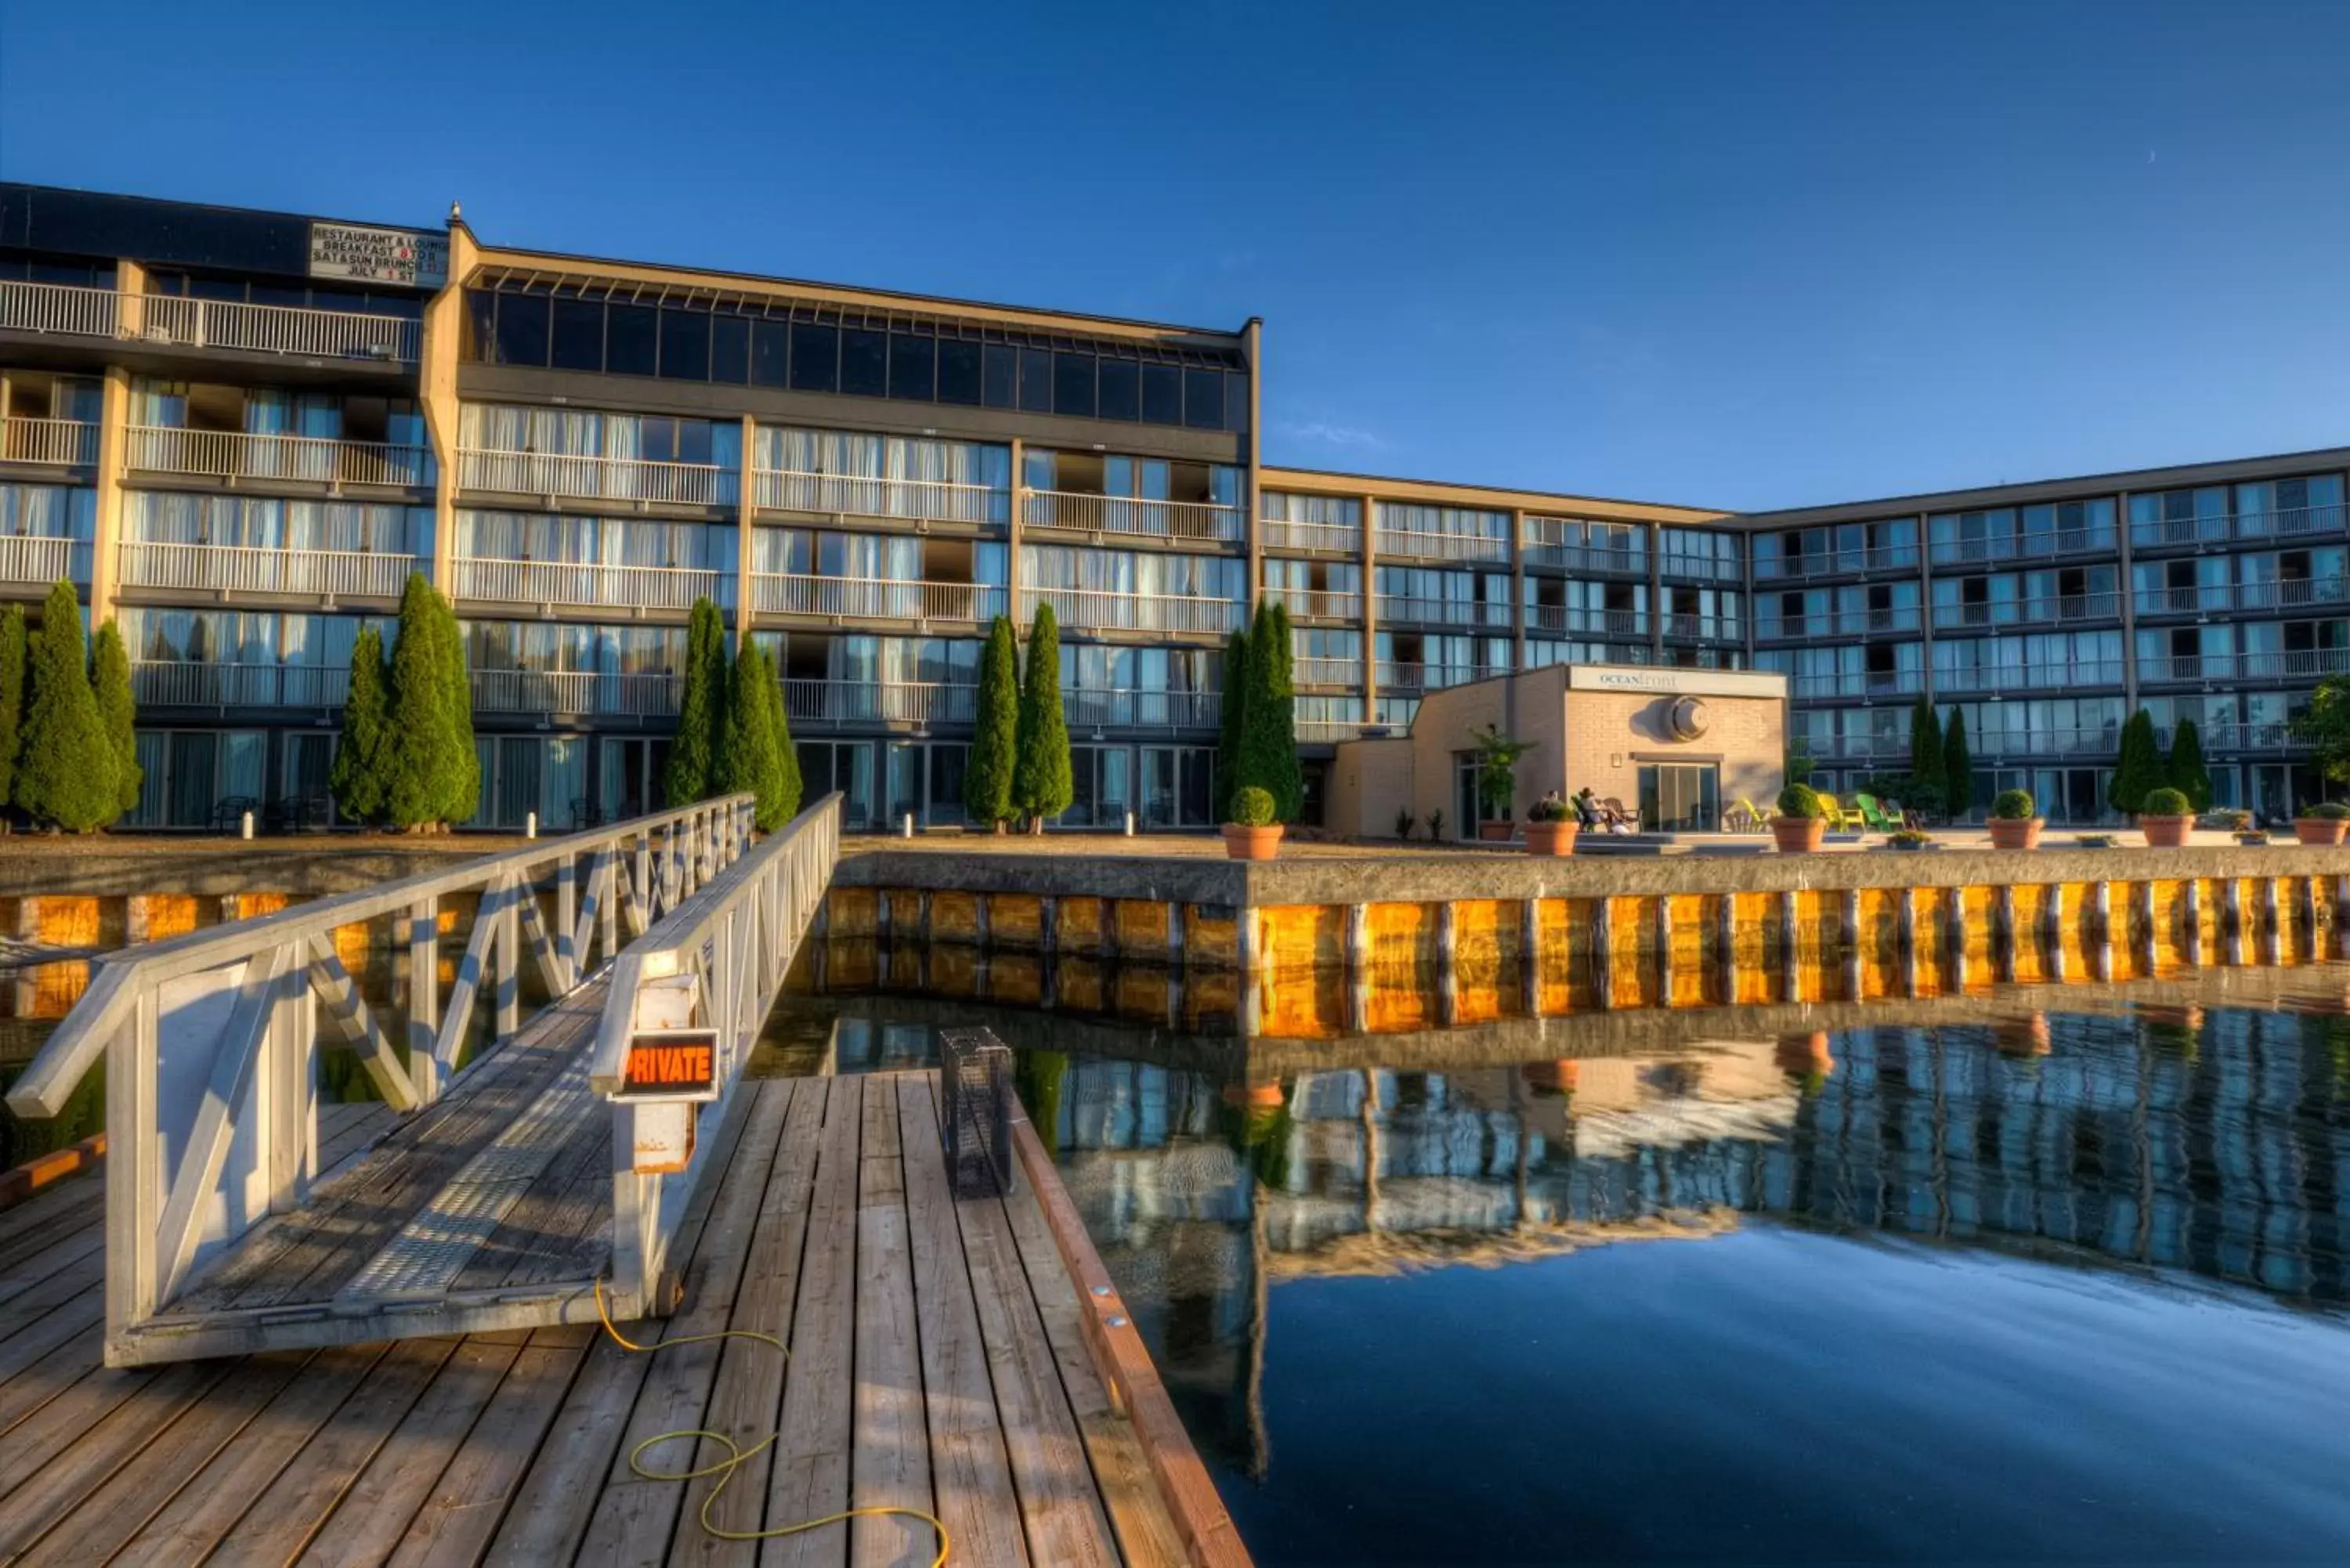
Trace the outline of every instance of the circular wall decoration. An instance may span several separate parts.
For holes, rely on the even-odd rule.
[[[1695,697],[1681,697],[1670,704],[1668,718],[1669,728],[1675,739],[1681,741],[1694,741],[1705,733],[1710,722],[1704,701]]]

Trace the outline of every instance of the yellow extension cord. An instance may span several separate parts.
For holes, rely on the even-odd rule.
[[[733,1542],[750,1542],[791,1535],[861,1516],[901,1516],[921,1521],[935,1531],[940,1547],[929,1568],[945,1568],[951,1544],[946,1525],[935,1516],[915,1508],[889,1505],[854,1508],[802,1522],[758,1531],[733,1531],[713,1523],[710,1514],[737,1468],[775,1443],[780,1434],[774,1431],[748,1449],[742,1449],[727,1435],[707,1429],[683,1428],[656,1434],[640,1441],[629,1453],[629,1467],[639,1478],[657,1481],[686,1481],[714,1475],[720,1478],[705,1498],[699,1514],[700,1526],[713,1538]],[[606,1309],[599,1278],[593,1284],[600,1324],[615,1343],[629,1352],[650,1354],[677,1346],[736,1337],[765,1344],[789,1360],[789,1348],[776,1336],[759,1331],[728,1329],[642,1345],[621,1336]],[[706,1466],[678,1472],[648,1469],[640,1458],[649,1448],[678,1438],[706,1438],[725,1448],[726,1457]]]

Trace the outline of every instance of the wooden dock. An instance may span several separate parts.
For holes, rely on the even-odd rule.
[[[905,1515],[868,1516],[764,1542],[723,1542],[702,1528],[714,1480],[648,1480],[631,1471],[630,1452],[654,1433],[705,1427],[747,1448],[777,1435],[733,1472],[707,1512],[725,1530],[764,1531],[849,1508],[896,1505],[938,1515],[959,1565],[1246,1564],[1247,1557],[1121,1313],[1024,1123],[1023,1176],[1008,1197],[958,1199],[951,1193],[939,1139],[934,1073],[743,1082],[710,1151],[713,1160],[672,1247],[684,1293],[675,1316],[623,1329],[644,1343],[743,1328],[785,1339],[793,1354],[740,1338],[635,1355],[594,1326],[573,1324],[114,1368],[102,1366],[103,1182],[72,1176],[0,1214],[0,1563],[594,1563],[927,1564],[937,1551],[932,1529]],[[572,1259],[595,1251],[582,1190],[598,1168],[567,1140],[480,1256],[506,1259],[505,1282],[532,1272],[528,1225],[567,1231]],[[391,1124],[382,1106],[328,1106],[318,1112],[321,1168],[369,1149]],[[680,1438],[644,1456],[649,1468],[682,1471],[723,1457],[719,1445]]]

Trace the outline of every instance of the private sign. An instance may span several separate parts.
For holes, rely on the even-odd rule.
[[[621,1089],[616,1098],[636,1101],[681,1101],[715,1099],[717,1093],[716,1032],[708,1028],[640,1032],[631,1037]]]

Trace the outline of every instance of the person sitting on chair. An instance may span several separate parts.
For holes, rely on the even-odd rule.
[[[1586,785],[1574,795],[1572,803],[1580,827],[1594,831],[1604,830],[1605,824],[1590,787]]]

